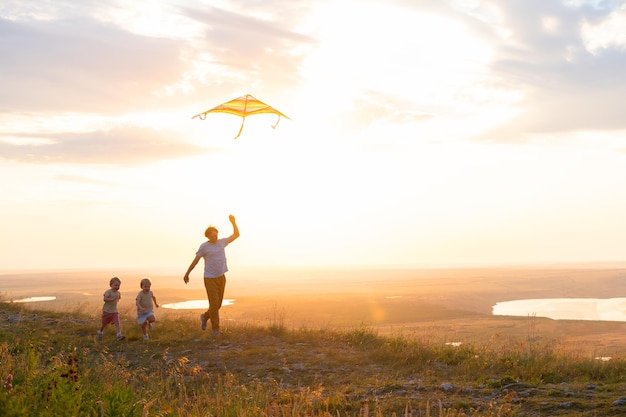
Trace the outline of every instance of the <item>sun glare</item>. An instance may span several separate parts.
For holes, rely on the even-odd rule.
[[[517,98],[486,83],[485,67],[494,53],[485,43],[470,35],[468,30],[459,23],[440,17],[378,2],[333,2],[318,4],[314,12],[299,30],[311,34],[318,41],[303,63],[302,68],[305,84],[298,95],[307,99],[296,103],[298,121],[319,130],[318,141],[343,134],[342,140],[348,139],[350,132],[359,131],[359,135],[389,139],[411,135],[424,139],[451,138],[472,131],[480,132],[493,125],[494,119],[480,120],[485,116],[478,109],[488,102],[477,97],[500,95],[501,99],[495,109],[505,108]],[[467,113],[464,123],[450,124],[449,117]],[[390,120],[386,123],[382,116],[387,116]],[[451,109],[450,102],[456,103]]]
[[[304,66],[304,72],[311,79],[320,79],[330,91],[336,89],[345,90],[366,85],[371,89],[378,89],[401,96],[434,95],[444,79],[448,82],[464,73],[459,68],[459,63],[464,71],[469,64],[485,62],[491,52],[465,32],[464,28],[457,23],[438,17],[380,3],[329,2],[321,5],[312,19],[319,19],[318,25],[323,21],[323,28],[303,30],[315,30],[320,44],[307,60]]]

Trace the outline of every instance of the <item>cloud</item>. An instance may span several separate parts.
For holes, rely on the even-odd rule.
[[[206,28],[203,41],[194,46],[208,55],[211,63],[224,69],[220,83],[242,84],[242,79],[250,79],[244,83],[254,85],[255,89],[276,87],[290,81],[298,83],[298,71],[303,58],[303,47],[309,47],[315,44],[315,40],[290,29],[297,24],[295,16],[286,20],[273,20],[256,17],[249,9],[246,14],[212,7],[203,9],[185,8],[181,10],[188,17],[204,24]]]
[[[51,111],[119,112],[136,107],[149,108],[156,102],[153,91],[177,78],[182,69],[182,63],[179,58],[182,42],[173,40],[141,36],[126,32],[115,27],[83,17],[75,20],[11,21],[0,18],[0,53],[3,63],[3,73],[0,79],[0,110],[23,111]]]
[[[626,64],[626,49],[617,47],[607,48],[597,53],[590,52],[583,41],[582,26],[584,22],[600,22],[610,17],[612,9],[598,9],[585,5],[578,7],[569,6],[557,1],[534,2],[520,1],[498,2],[502,18],[501,25],[510,29],[510,34],[500,42],[495,59],[490,67],[492,76],[522,90],[524,97],[520,104],[518,115],[486,135],[499,141],[518,140],[530,134],[569,132],[580,130],[613,130],[626,128],[626,108],[620,104],[626,92],[626,81],[622,74]],[[618,7],[618,3],[605,3],[614,8]]]
[[[53,6],[12,6],[21,13],[12,13],[8,7],[0,13],[0,48],[3,64],[3,73],[0,79],[0,112],[77,112],[119,114],[137,109],[148,110],[165,107],[174,108],[207,99],[208,92],[217,100],[231,95],[280,89],[287,83],[294,89],[299,80],[299,70],[306,48],[315,44],[314,39],[293,30],[306,7],[306,2],[294,2],[277,9],[274,15],[267,14],[267,4],[249,5],[242,12],[211,7],[201,9],[172,5],[167,11],[170,20],[161,32],[148,17],[143,23],[140,7],[136,10],[121,9],[96,3],[74,6],[58,2]],[[177,38],[172,33],[172,22],[188,22],[187,27],[194,27],[195,34]]]
[[[619,30],[624,14],[621,1],[526,1],[440,2],[397,0],[384,4],[376,2],[331,3],[326,6],[311,1],[231,3],[227,8],[167,5],[167,19],[141,15],[145,8],[86,2],[77,6],[59,1],[44,5],[17,4],[0,10],[0,50],[3,68],[0,80],[0,112],[119,114],[160,109],[167,112],[192,105],[208,106],[248,92],[280,102],[290,99],[308,83],[317,85],[306,94],[319,94],[318,100],[346,89],[356,100],[350,108],[331,112],[359,127],[374,121],[425,124],[436,113],[456,127],[471,119],[484,119],[487,111],[503,109],[482,128],[461,129],[469,135],[501,124],[481,137],[499,141],[522,140],[530,134],[626,128],[626,109],[619,104],[626,91],[626,84],[621,73],[626,63],[625,39]],[[328,47],[334,55],[323,55],[310,75],[305,73],[307,55]],[[332,12],[337,6],[355,10],[350,23]],[[385,19],[396,22],[379,34],[383,11]],[[186,33],[176,38],[173,29],[182,24]],[[384,100],[369,101],[371,93]],[[321,16],[314,13],[318,7],[325,11]],[[159,30],[155,22],[168,27]]]
[[[26,163],[75,164],[139,165],[167,159],[182,158],[212,152],[207,148],[174,140],[176,133],[166,132],[158,132],[150,129],[136,128],[119,128],[107,131],[98,131],[81,133],[31,134],[26,133],[12,136],[21,138],[23,145],[18,142],[0,142],[0,158]]]

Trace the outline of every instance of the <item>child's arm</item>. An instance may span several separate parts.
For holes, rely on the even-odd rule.
[[[105,302],[114,301],[118,298],[115,295],[111,294],[108,297],[106,292],[103,296],[103,301]]]
[[[152,298],[154,303],[157,309],[158,307],[159,309],[159,304],[158,304],[155,296],[153,294]]]
[[[137,311],[141,313],[144,312],[144,308],[140,305],[139,298],[136,298],[136,303]]]

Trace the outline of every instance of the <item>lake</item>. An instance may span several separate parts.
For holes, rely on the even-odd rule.
[[[559,320],[582,320],[605,321],[626,321],[626,298],[611,298],[607,299],[587,298],[546,298],[544,299],[530,299],[509,301],[496,303],[493,307],[493,314],[504,316],[533,316],[544,317]]]

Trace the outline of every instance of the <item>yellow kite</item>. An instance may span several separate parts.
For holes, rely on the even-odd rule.
[[[272,107],[260,101],[249,94],[248,94],[225,103],[192,117],[192,119],[197,117],[201,120],[205,120],[207,113],[217,112],[226,113],[242,117],[242,122],[238,133],[235,139],[239,137],[242,131],[245,121],[245,117],[257,114],[270,113],[278,115],[278,121],[271,127],[274,128],[278,125],[281,116],[289,119],[289,117]]]

